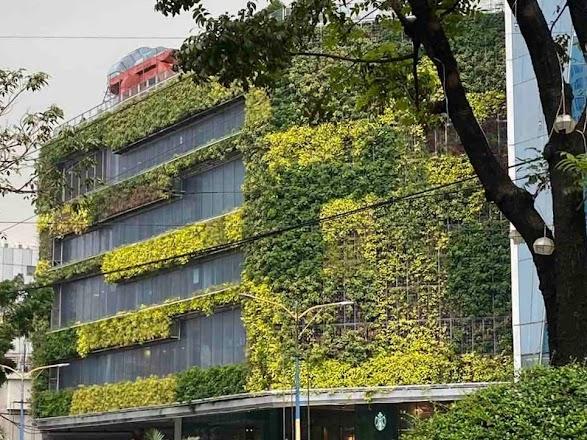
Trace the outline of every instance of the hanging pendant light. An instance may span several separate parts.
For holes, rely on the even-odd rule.
[[[520,233],[515,228],[511,228],[509,232],[508,236],[511,241],[512,239],[513,244],[518,245],[524,243],[524,240]]]
[[[539,255],[543,255],[547,256],[552,255],[555,249],[555,245],[554,241],[550,238],[546,236],[546,224],[544,227],[544,236],[539,238],[533,242],[533,246],[534,252]]]
[[[554,126],[553,127],[554,131],[558,133],[569,134],[573,132],[576,126],[576,122],[570,114],[558,114],[554,122]]]

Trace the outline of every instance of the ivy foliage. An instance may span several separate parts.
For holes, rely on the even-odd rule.
[[[59,391],[39,391],[35,392],[31,408],[34,415],[38,418],[54,417],[68,415],[70,410],[73,394],[73,390],[61,390]]]
[[[438,317],[483,316],[504,312],[508,305],[504,292],[507,288],[507,234],[495,210],[485,202],[482,190],[471,178],[474,173],[464,157],[456,156],[434,156],[426,151],[422,129],[417,126],[396,123],[401,116],[391,110],[380,118],[297,126],[268,134],[257,141],[256,153],[246,156],[245,192],[248,196],[244,209],[245,236],[297,223],[325,219],[319,226],[287,232],[252,244],[248,248],[244,270],[245,290],[258,297],[281,302],[285,307],[303,309],[319,303],[351,299],[357,303],[351,317],[347,311],[324,311],[317,320],[323,328],[307,337],[306,345],[309,372],[330,386],[389,385],[472,378],[471,370],[484,371],[485,377],[507,378],[512,374],[507,354],[499,361],[481,357],[464,361],[439,327]],[[290,387],[291,320],[277,308],[260,301],[249,301],[245,305],[243,317],[248,338],[249,390]],[[493,266],[490,273],[467,274],[469,295],[483,295],[490,291],[503,300],[501,309],[490,301],[480,301],[476,310],[464,310],[475,301],[465,304],[453,303],[458,280],[458,271],[478,263],[480,252]],[[423,188],[440,187],[460,181],[453,191],[441,191],[428,197],[400,199]],[[357,320],[370,331],[351,330],[338,333],[335,324],[345,320]],[[470,249],[456,230],[483,237],[477,247]],[[373,208],[365,209],[370,204],[399,199]],[[483,286],[478,293],[473,289],[478,281]],[[374,373],[379,370],[387,372],[379,377]],[[401,367],[383,368],[387,364]],[[494,226],[499,232],[489,233]]]
[[[150,406],[167,404],[175,401],[176,377],[172,375],[161,378],[156,376],[119,383],[81,387],[74,390],[68,414],[74,415],[79,414],[111,411],[125,408]]]
[[[236,241],[242,238],[241,217],[241,211],[235,211],[220,217],[186,226],[141,242],[116,249],[105,254],[101,268],[107,282],[114,283],[151,272],[169,267],[182,265],[187,263],[193,258],[193,254],[206,248],[225,244]]]
[[[40,282],[47,284],[49,284],[68,281],[83,276],[91,275],[99,272],[103,262],[104,255],[98,255],[88,259],[72,263],[56,268],[51,268],[48,262],[45,259],[40,261],[36,271],[36,279]]]
[[[450,244],[447,249],[447,277],[446,281],[447,299],[452,308],[452,313],[458,316],[482,316],[492,309],[497,315],[506,316],[511,312],[510,305],[509,239],[496,239],[496,237],[506,237],[508,229],[508,223],[497,219],[481,223],[465,224],[449,233]]]
[[[176,398],[178,402],[189,402],[195,400],[206,398],[226,395],[237,394],[245,390],[247,371],[245,365],[230,365],[224,366],[211,367],[206,369],[195,367],[178,374],[177,377]]]
[[[241,365],[227,365],[205,369],[198,367],[193,367],[179,374],[162,377],[152,376],[131,381],[109,384],[79,387],[71,390],[51,391],[44,391],[36,393],[33,402],[33,411],[35,416],[41,418],[102,412],[115,411],[120,409],[162,405],[178,402],[188,402],[204,398],[243,393],[246,375],[246,368]]]
[[[457,440],[476,440],[481,438],[489,440],[516,439],[522,440],[539,439],[565,439],[582,440],[587,439],[587,370],[584,366],[572,365],[558,368],[540,368],[524,371],[517,382],[489,387],[453,404],[447,412],[438,412],[428,420],[417,423],[414,432],[405,436],[409,440],[431,440],[436,439]]]

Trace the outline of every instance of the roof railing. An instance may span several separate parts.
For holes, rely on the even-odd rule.
[[[121,95],[116,95],[72,118],[54,128],[53,136],[57,136],[62,130],[68,127],[72,128],[82,123],[91,121],[108,111],[113,110],[125,103],[128,99],[142,96],[152,92],[160,88],[164,85],[171,79],[177,76],[179,72],[171,71],[165,71],[150,79],[142,82],[127,91]]]

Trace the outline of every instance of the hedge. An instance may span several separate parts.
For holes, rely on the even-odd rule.
[[[69,390],[55,391],[44,391],[35,394],[33,401],[33,409],[35,416],[40,418],[114,411],[119,409],[162,405],[178,402],[188,402],[194,400],[223,395],[238,394],[244,392],[244,387],[246,375],[246,368],[241,365],[228,365],[208,368],[193,367],[183,372],[163,377],[152,376],[135,380],[111,384],[84,386]]]
[[[554,368],[539,367],[522,372],[518,382],[492,386],[476,393],[456,403],[445,412],[439,411],[428,420],[417,422],[414,431],[406,436],[406,440],[501,440],[505,439],[526,440],[542,439],[547,440],[587,440],[587,367],[576,365]]]

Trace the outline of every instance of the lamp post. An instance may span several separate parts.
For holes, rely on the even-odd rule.
[[[268,303],[279,307],[285,311],[294,321],[295,325],[295,340],[296,338],[294,383],[295,389],[295,440],[301,440],[301,428],[300,377],[300,341],[302,336],[312,323],[317,316],[315,313],[302,329],[300,325],[303,319],[311,313],[330,307],[343,307],[349,305],[353,305],[354,301],[343,301],[316,305],[308,308],[300,313],[297,308],[292,310],[280,303],[256,296],[251,294],[241,293],[240,295],[254,300]]]
[[[24,370],[24,362],[19,371],[11,367],[6,365],[0,364],[0,368],[2,368],[5,372],[9,371],[14,374],[17,375],[20,380],[21,384],[20,389],[20,412],[19,435],[19,440],[24,440],[25,429],[24,410],[24,406],[25,382],[27,375]],[[36,367],[28,372],[28,377],[32,377],[33,373],[39,372],[46,369],[64,367],[69,365],[69,363],[62,363],[58,364]]]

